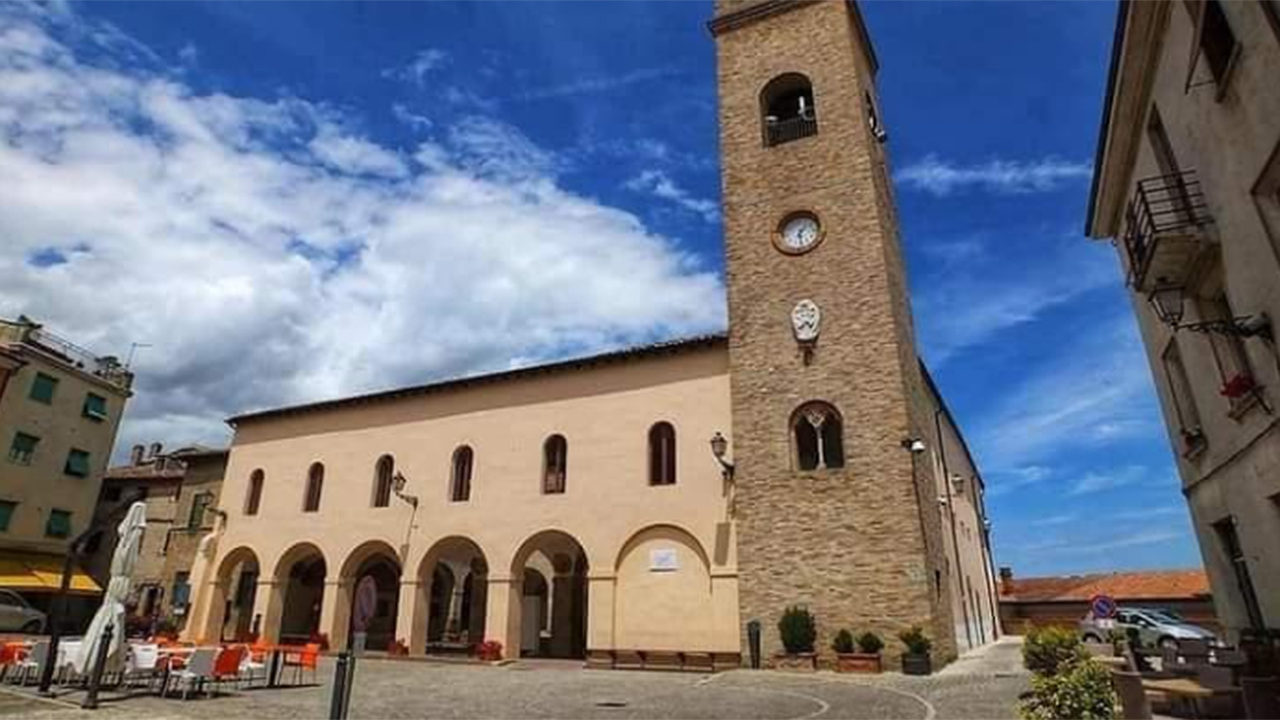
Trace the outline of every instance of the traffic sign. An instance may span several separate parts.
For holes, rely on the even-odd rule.
[[[1095,595],[1090,599],[1089,604],[1092,614],[1095,619],[1110,619],[1114,617],[1117,609],[1117,603],[1112,597],[1105,595]]]

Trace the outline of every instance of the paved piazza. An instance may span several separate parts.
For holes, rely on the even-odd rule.
[[[1026,674],[1018,669],[1018,643],[1009,640],[958,662],[944,672],[928,678],[909,678],[895,673],[876,676],[737,671],[717,675],[616,671],[590,671],[552,662],[518,663],[501,667],[366,659],[359,665],[350,716],[354,718],[735,718],[758,719],[843,718],[1014,718],[1017,695],[1027,688]],[[18,698],[9,690],[0,691],[0,715],[49,718],[74,717],[229,718],[327,718],[332,659],[324,659],[316,686],[275,690],[247,689],[210,699],[181,700],[139,696],[121,700],[109,693],[99,712],[86,712],[73,705]],[[62,698],[75,704],[80,696],[76,692]]]

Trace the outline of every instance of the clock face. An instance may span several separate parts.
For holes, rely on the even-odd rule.
[[[789,253],[796,254],[807,252],[817,245],[821,238],[821,228],[816,217],[808,213],[796,213],[784,221],[779,231],[779,249]]]

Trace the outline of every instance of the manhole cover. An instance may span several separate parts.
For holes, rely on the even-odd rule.
[[[610,700],[596,701],[595,706],[603,708],[624,708],[628,705],[626,701]]]

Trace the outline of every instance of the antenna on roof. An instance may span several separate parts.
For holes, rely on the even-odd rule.
[[[124,367],[128,370],[131,366],[136,350],[140,348],[149,348],[154,346],[148,343],[141,343],[135,342],[131,344]]]

